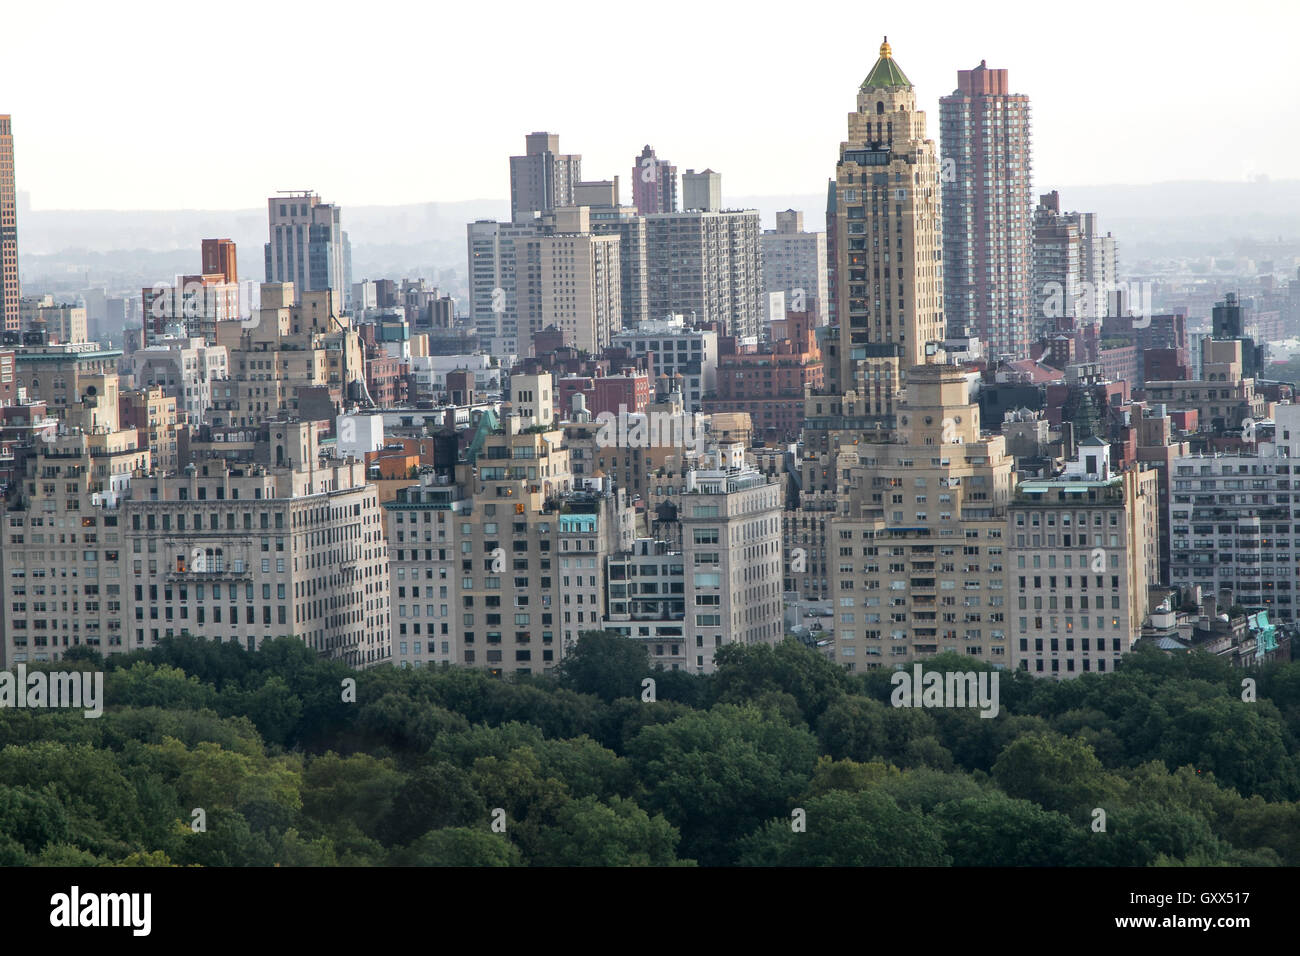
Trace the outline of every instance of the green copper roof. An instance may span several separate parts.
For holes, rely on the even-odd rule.
[[[901,87],[910,89],[912,85],[892,57],[892,52],[886,37],[880,48],[879,59],[861,85],[861,89],[872,88],[894,88]]]

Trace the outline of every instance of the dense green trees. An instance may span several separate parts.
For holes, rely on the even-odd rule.
[[[0,865],[566,866],[577,865],[1300,865],[1300,664],[1273,665],[1245,674],[1205,655],[1132,654],[1118,672],[1057,683],[1002,672],[999,716],[983,719],[976,710],[891,707],[889,670],[849,676],[803,645],[725,646],[712,677],[653,671],[643,647],[604,632],[585,635],[556,676],[502,680],[468,669],[348,671],[286,637],[252,654],[236,646],[178,637],[153,650],[103,659],[83,648],[59,666],[106,669],[104,716],[94,720],[70,711],[0,710]],[[927,661],[926,669],[984,669],[959,656]],[[1245,676],[1257,681],[1255,700],[1242,699]],[[655,700],[641,696],[646,676],[656,680]]]

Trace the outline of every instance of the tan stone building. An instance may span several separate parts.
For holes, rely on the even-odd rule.
[[[939,166],[935,142],[927,138],[925,113],[918,110],[914,88],[893,58],[888,42],[881,45],[879,59],[859,88],[855,111],[848,115],[847,139],[842,142],[828,204],[828,280],[831,324],[839,324],[840,390],[859,394],[866,414],[892,415],[899,384],[905,384],[910,369],[925,364],[928,347],[945,339],[941,242]]]
[[[649,503],[651,515],[657,520],[651,527],[673,526],[672,548],[679,553],[684,577],[684,641],[680,654],[668,658],[652,651],[652,658],[666,666],[681,665],[695,673],[712,673],[716,649],[730,642],[775,644],[783,638],[782,578],[782,513],[785,485],[748,464],[742,444],[712,444],[703,455],[692,456],[690,470],[673,478],[655,478]],[[611,628],[621,631],[630,617],[611,619]]]
[[[390,559],[391,643],[393,664],[402,668],[441,664],[448,665],[463,663],[460,599],[461,557],[457,535],[462,517],[472,511],[473,502],[463,496],[463,486],[430,473],[398,490],[393,498],[384,504]]]
[[[206,420],[214,426],[256,426],[269,419],[285,416],[308,417],[308,410],[302,406],[303,389],[324,389],[333,408],[330,418],[340,410],[350,391],[364,387],[364,352],[357,332],[336,309],[337,294],[331,291],[307,292],[298,302],[292,283],[266,283],[261,286],[261,308],[247,326],[241,322],[221,322],[216,325],[216,344],[227,348],[230,381],[212,384],[212,403]]]
[[[459,551],[459,601],[451,628],[460,632],[463,663],[499,672],[545,672],[555,665],[582,631],[598,629],[605,610],[604,568],[607,555],[631,547],[635,529],[634,515],[623,492],[612,493],[597,480],[588,490],[575,490],[560,429],[529,430],[531,420],[511,416],[487,438],[473,460],[457,467],[457,479],[474,499],[471,511],[456,515],[455,541]]]
[[[1131,468],[1112,475],[1107,443],[1091,437],[1080,444],[1080,458],[1066,463],[1065,473],[1050,479],[1028,479],[1018,484],[1009,511],[1009,582],[1016,605],[1012,610],[1013,666],[1039,676],[1061,679],[1088,673],[1113,671],[1140,636],[1148,617],[1148,588],[1159,581],[1159,496],[1156,470]]]
[[[87,398],[100,415],[86,422],[88,431],[94,431],[110,422],[105,416],[111,415],[112,430],[116,430],[118,377],[117,365],[122,353],[120,349],[105,349],[96,344],[82,343],[15,347],[16,385],[26,389],[29,400],[46,402],[51,412],[60,415],[74,406],[87,407]]]
[[[835,617],[836,660],[850,670],[892,667],[950,650],[1006,667],[1011,662],[1005,556],[1007,508],[1014,485],[1013,460],[1006,452],[1003,436],[981,436],[978,405],[969,402],[965,375],[958,366],[928,365],[909,369],[907,398],[899,409],[898,442],[861,444],[853,454],[842,450],[840,461],[848,473],[848,491],[842,511],[831,519],[826,539]]]
[[[314,423],[282,420],[263,423],[257,461],[198,460],[179,474],[136,480],[122,508],[124,580],[131,585],[126,607],[131,649],[152,646],[163,636],[185,632],[214,640],[236,642],[253,651],[271,637],[295,636],[322,655],[360,668],[388,662],[390,630],[388,549],[377,490],[366,483],[364,462],[320,458]]]
[[[0,611],[4,667],[22,662],[59,660],[70,647],[85,645],[107,654],[127,648],[124,610],[128,583],[121,564],[125,548],[121,508],[132,479],[150,471],[149,451],[136,447],[137,431],[103,427],[89,433],[75,423],[95,414],[87,409],[71,409],[66,412],[59,434],[22,451],[21,479],[7,494],[0,562],[4,603]]]
[[[180,458],[181,434],[185,426],[178,421],[177,399],[165,393],[161,386],[153,385],[120,393],[119,399],[119,415],[123,428],[134,428],[138,431],[137,447],[149,449],[153,468],[168,474],[179,469]]]
[[[619,234],[593,234],[588,206],[558,208],[544,219],[546,234],[521,239],[516,242],[517,267],[521,277],[517,289],[521,320],[529,335],[553,325],[567,333],[573,346],[595,354],[611,344],[612,336],[622,329],[620,243]]]

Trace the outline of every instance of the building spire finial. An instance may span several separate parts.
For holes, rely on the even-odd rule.
[[[879,51],[879,56],[883,58],[892,58],[892,53],[891,48],[888,42],[887,36],[885,36]]]

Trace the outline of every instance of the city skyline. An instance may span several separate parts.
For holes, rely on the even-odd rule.
[[[495,197],[502,195],[501,158],[516,153],[519,134],[542,128],[559,134],[586,159],[588,177],[626,176],[627,158],[648,141],[681,168],[712,168],[726,175],[730,195],[817,192],[829,173],[819,144],[838,135],[838,93],[869,69],[880,35],[888,35],[907,62],[923,110],[937,116],[937,99],[952,92],[954,71],[974,68],[982,59],[1014,71],[1017,89],[1035,102],[1035,189],[1184,180],[1243,181],[1259,174],[1285,178],[1298,134],[1273,119],[1285,112],[1297,85],[1285,71],[1285,31],[1269,28],[1283,7],[1259,2],[1233,10],[1240,33],[1252,37],[1252,69],[1231,86],[1202,83],[1204,64],[1221,55],[1219,36],[1196,35],[1194,15],[1169,21],[1159,13],[1110,4],[1073,28],[1068,41],[1043,44],[1011,7],[1003,20],[973,19],[948,9],[949,30],[933,31],[934,12],[863,18],[858,30],[827,40],[818,7],[781,28],[786,50],[807,50],[809,61],[796,70],[769,70],[769,59],[723,55],[699,60],[678,76],[651,62],[644,69],[656,95],[627,110],[627,82],[594,88],[577,65],[554,64],[527,86],[513,83],[503,70],[472,98],[441,96],[425,75],[400,59],[389,75],[394,96],[376,103],[364,74],[386,20],[382,5],[370,20],[346,28],[357,57],[350,62],[354,85],[338,80],[332,95],[301,104],[296,134],[285,132],[266,111],[230,112],[222,149],[139,150],[139,134],[113,106],[148,88],[147,116],[146,127],[175,141],[212,142],[211,119],[191,120],[193,95],[183,83],[169,88],[152,81],[148,55],[98,67],[114,39],[135,40],[104,11],[90,11],[88,28],[60,49],[97,73],[93,88],[22,82],[35,74],[34,44],[18,44],[0,67],[1,109],[16,118],[19,187],[38,209],[247,208],[257,196],[306,180],[344,206]],[[547,43],[554,36],[527,17],[504,17],[489,25],[471,13],[450,11],[428,28],[496,40],[447,50],[446,74],[481,68],[475,57]],[[321,150],[315,124],[346,126],[347,115],[365,115],[373,128],[402,127],[405,141],[444,149],[369,150],[352,146]],[[691,25],[722,48],[767,50],[770,28],[760,23],[734,23],[714,9],[703,8]],[[1201,148],[1205,114],[1232,116],[1240,128],[1252,130],[1252,149],[1227,157]],[[292,71],[292,56],[265,61],[256,81],[234,75],[227,102],[250,102]],[[245,43],[238,3],[227,18],[201,24],[205,44],[229,47]],[[57,34],[58,6],[16,12],[16,36]],[[732,133],[737,127],[765,130],[762,162]],[[266,35],[276,34],[284,17],[274,10],[257,12]],[[182,13],[170,32],[183,39],[201,27]],[[322,11],[317,29],[327,33],[344,25]],[[427,112],[427,122],[411,127],[410,112]],[[424,22],[417,13],[408,27],[417,32]],[[68,148],[83,138],[96,149]]]

